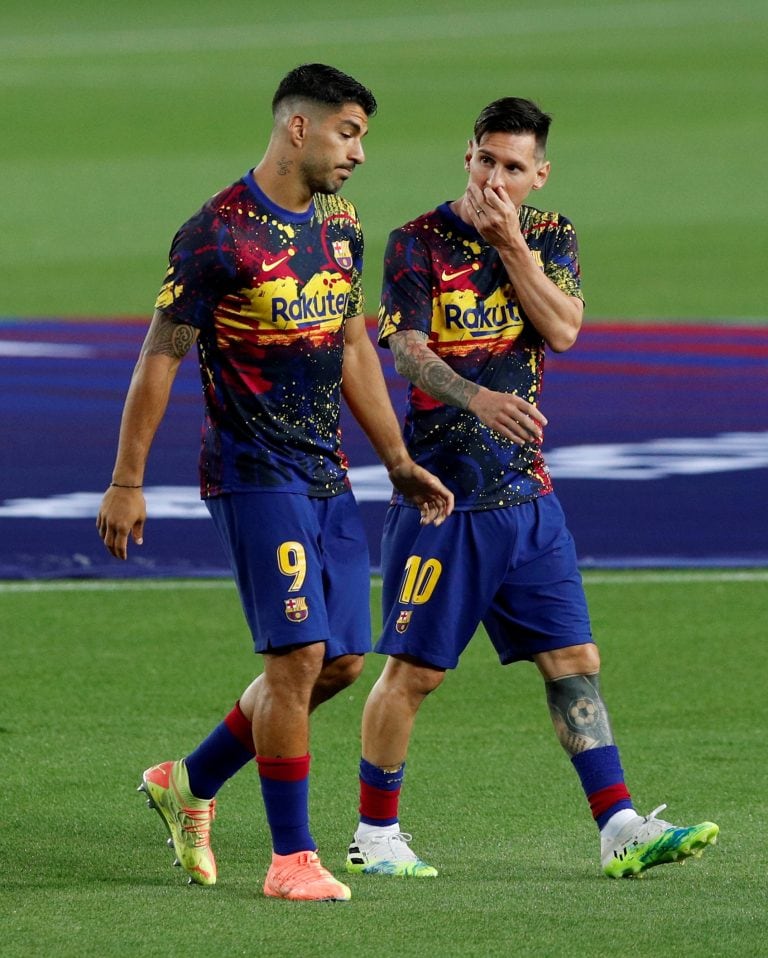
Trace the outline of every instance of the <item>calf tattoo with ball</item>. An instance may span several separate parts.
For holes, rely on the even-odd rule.
[[[546,682],[547,700],[551,716],[558,738],[566,752],[572,756],[589,749],[615,744],[607,711],[600,694],[598,674],[566,676]]]

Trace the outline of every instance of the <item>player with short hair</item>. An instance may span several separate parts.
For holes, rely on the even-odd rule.
[[[398,804],[409,740],[419,706],[453,667],[482,621],[502,664],[532,659],[544,679],[547,701],[558,739],[573,762],[600,831],[602,868],[615,878],[699,853],[718,836],[714,823],[677,828],[651,814],[640,817],[633,808],[599,683],[600,658],[594,641],[573,542],[541,452],[545,417],[539,407],[546,346],[559,353],[573,345],[582,324],[583,307],[576,235],[568,218],[525,204],[528,194],[545,186],[551,169],[545,153],[550,117],[529,100],[507,96],[488,105],[478,116],[464,159],[469,181],[463,194],[391,232],[387,250],[379,326],[379,342],[392,350],[397,370],[410,381],[404,429],[405,440],[413,459],[440,477],[455,496],[455,513],[442,527],[419,527],[418,513],[401,494],[387,512],[382,543],[384,628],[376,649],[389,657],[364,707],[360,791],[360,823],[348,852],[348,872],[435,877],[437,870],[416,857],[399,825]]]
[[[351,891],[321,865],[309,826],[309,712],[357,679],[370,646],[369,563],[366,538],[349,483],[338,429],[342,393],[401,493],[416,500],[422,521],[440,523],[451,510],[453,494],[407,455],[373,345],[365,331],[361,282],[363,237],[355,207],[336,194],[365,157],[362,142],[377,104],[372,93],[353,78],[324,64],[305,64],[285,75],[274,96],[272,134],[261,162],[238,181],[213,197],[180,228],[172,243],[168,269],[126,399],[112,481],[104,496],[96,524],[108,550],[125,560],[129,535],[141,545],[146,512],[142,488],[147,458],[181,359],[196,342],[203,385],[205,413],[200,454],[200,489],[229,558],[256,651],[263,655],[263,670],[211,734],[182,760],[162,762],[144,771],[141,787],[167,827],[179,862],[196,884],[214,884],[218,870],[209,840],[217,793],[224,782],[255,757],[273,845],[272,861],[264,883],[265,895],[296,900],[347,900]],[[198,676],[201,667],[190,648],[177,667]],[[189,687],[184,673],[176,684]]]

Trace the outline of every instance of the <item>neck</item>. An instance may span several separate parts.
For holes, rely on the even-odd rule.
[[[459,199],[454,201],[449,204],[450,208],[455,215],[465,222],[471,225],[471,219],[468,211],[467,204],[469,203],[465,192]]]
[[[307,211],[312,203],[313,195],[306,185],[297,178],[292,162],[276,161],[267,154],[252,172],[255,181],[261,190],[277,205],[290,212],[303,213]]]

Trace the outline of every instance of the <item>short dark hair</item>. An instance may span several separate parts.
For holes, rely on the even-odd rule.
[[[516,97],[506,97],[495,100],[482,110],[474,125],[474,141],[479,144],[484,136],[491,133],[531,133],[535,136],[539,154],[544,157],[546,150],[548,132],[553,117],[545,113],[532,101]]]
[[[317,63],[300,65],[289,72],[281,81],[273,97],[272,106],[273,116],[282,101],[292,97],[307,99],[332,106],[338,106],[351,102],[357,103],[365,112],[367,116],[371,116],[376,112],[377,102],[372,92],[352,77],[330,66]]]

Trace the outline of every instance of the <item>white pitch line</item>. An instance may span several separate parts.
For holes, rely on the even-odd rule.
[[[645,572],[641,570],[616,572],[611,574],[594,571],[583,571],[582,576],[586,586],[619,584],[623,585],[646,584],[673,584],[702,582],[713,583],[754,582],[768,582],[768,569],[734,570],[696,570],[691,569],[684,571],[671,571],[657,570]]]
[[[15,582],[8,581],[0,582],[0,594],[9,593],[72,592],[170,591],[234,589],[234,582],[228,578],[216,579],[186,579],[182,580],[138,579],[122,580],[89,580],[85,581],[75,580],[45,581],[35,580]]]
[[[224,576],[220,579],[184,579],[180,580],[152,579],[103,580],[11,581],[0,582],[0,594],[20,593],[65,592],[174,591],[187,590],[234,590],[234,583]],[[672,584],[705,582],[710,583],[768,582],[768,569],[728,570],[690,570],[683,571],[625,571],[610,573],[591,571],[582,572],[585,585],[603,585]],[[373,575],[372,584],[378,587],[381,583],[381,576]]]

